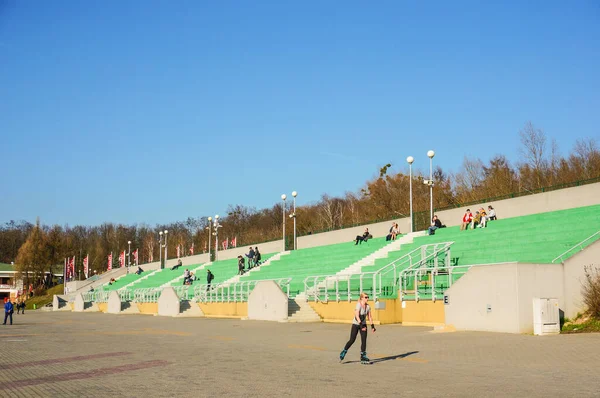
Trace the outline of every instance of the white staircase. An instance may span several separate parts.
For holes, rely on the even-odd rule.
[[[370,266],[374,264],[376,260],[387,257],[389,252],[399,250],[403,244],[408,244],[412,243],[415,237],[425,236],[426,232],[424,231],[420,231],[407,234],[374,252],[335,274],[336,276],[343,275],[351,275],[361,273],[363,266]]]
[[[315,312],[307,301],[304,293],[300,293],[295,299],[288,299],[288,322],[321,322],[320,316]]]
[[[147,279],[148,278],[161,270],[162,269],[157,269],[145,275],[140,278],[135,280],[128,284],[124,286],[119,289],[120,290],[124,289],[129,288],[143,280]]]
[[[180,313],[176,317],[204,317],[204,314],[197,303],[189,300],[182,300],[180,306]]]
[[[175,282],[179,281],[183,281],[184,277],[183,273],[182,271],[181,275],[160,286],[161,288],[165,287],[170,286]],[[197,280],[202,280],[196,275],[197,271],[199,271],[212,264],[212,262],[208,262],[201,265],[191,270],[190,272],[193,272],[196,276]]]
[[[253,268],[248,271],[246,271],[244,275],[247,275],[251,273],[258,272],[265,267],[270,265],[272,261],[280,260],[281,256],[290,254],[290,251],[285,251],[276,254],[259,266]],[[221,283],[221,285],[226,286],[230,284],[235,283],[239,281],[242,275],[237,275]]]

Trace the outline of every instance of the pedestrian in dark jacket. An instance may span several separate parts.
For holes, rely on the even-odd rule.
[[[14,311],[14,307],[11,301],[9,299],[5,304],[4,306],[5,312],[4,322],[3,325],[6,325],[6,322],[9,317],[11,326],[13,323],[13,319],[12,315]]]
[[[214,274],[208,269],[207,270],[207,292],[210,289],[211,283],[214,278]]]

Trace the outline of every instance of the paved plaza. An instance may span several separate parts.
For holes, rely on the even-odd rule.
[[[358,338],[343,364],[336,359],[349,334],[350,325],[317,323],[295,324],[204,318],[169,318],[145,315],[114,315],[110,314],[30,311],[24,315],[15,315],[14,326],[0,326],[0,365],[0,397],[176,397],[219,396],[394,396],[442,397],[488,396],[534,397],[560,396],[597,397],[599,393],[600,334],[537,336],[466,332],[436,333],[430,328],[394,325],[380,326],[376,334],[369,333],[368,349],[373,365],[360,365]]]

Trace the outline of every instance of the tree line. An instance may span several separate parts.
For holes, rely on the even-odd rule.
[[[24,221],[10,221],[0,226],[0,262],[9,263],[14,261],[20,272],[40,273],[49,270],[49,266],[62,264],[65,257],[76,256],[77,270],[81,269],[82,258],[89,254],[91,271],[106,271],[108,253],[114,252],[115,261],[119,252],[127,249],[127,242],[132,241],[132,250],[139,248],[139,263],[157,261],[159,257],[158,231],[168,230],[168,252],[170,258],[176,257],[176,246],[182,247],[184,255],[188,255],[193,244],[195,254],[207,252],[209,236],[207,217],[190,217],[186,220],[151,226],[146,224],[126,225],[108,222],[95,226],[69,226],[34,224]],[[528,122],[519,132],[521,161],[512,164],[504,155],[494,155],[488,162],[473,156],[465,156],[459,170],[454,173],[447,172],[438,165],[434,170],[434,208],[440,209],[510,194],[527,194],[546,187],[593,179],[600,177],[600,152],[597,141],[592,138],[578,139],[568,155],[561,156],[555,140],[549,139],[543,130]],[[296,208],[298,236],[409,216],[409,199],[408,194],[410,178],[407,172],[389,173],[392,164],[387,164],[357,192],[348,192],[336,198],[324,193],[317,202]],[[283,203],[278,203],[269,208],[259,209],[242,205],[230,205],[225,216],[220,219],[219,240],[237,238],[238,246],[281,239]],[[413,207],[415,212],[422,212],[427,215],[418,227],[428,225],[429,187],[421,182],[429,174],[417,169],[413,174]],[[288,227],[288,242],[292,241],[292,229]]]

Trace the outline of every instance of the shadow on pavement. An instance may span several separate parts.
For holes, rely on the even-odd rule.
[[[374,364],[381,362],[406,358],[406,357],[419,353],[419,351],[411,351],[413,352],[409,352],[402,354],[394,355],[385,357],[377,358],[371,360],[371,363]],[[354,360],[356,361],[350,361],[344,362],[341,364],[345,364],[360,363],[360,360]]]

